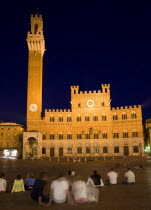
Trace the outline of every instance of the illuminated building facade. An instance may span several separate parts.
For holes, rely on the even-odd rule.
[[[27,132],[24,132],[23,137],[23,158],[33,157],[37,158],[46,157],[83,157],[106,156],[136,156],[143,155],[144,151],[144,145],[142,123],[142,111],[140,105],[120,107],[111,108],[110,88],[110,84],[102,84],[101,89],[97,91],[80,91],[79,86],[71,86],[71,108],[67,110],[55,110],[49,109],[45,110],[45,115],[41,118],[42,108],[42,86],[43,64],[43,57],[45,50],[45,43],[43,31],[43,20],[41,15],[37,14],[31,16],[31,31],[28,32],[27,41],[29,53],[28,66],[28,81],[27,104]]]

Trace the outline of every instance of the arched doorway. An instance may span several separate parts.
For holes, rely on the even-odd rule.
[[[37,139],[33,137],[29,137],[31,138],[28,138],[29,144],[30,156],[32,157],[37,156]]]
[[[128,146],[124,146],[124,156],[129,156],[129,147]]]
[[[55,155],[55,150],[52,146],[50,149],[50,157],[54,157]]]
[[[61,146],[59,149],[59,157],[63,157],[63,148]]]

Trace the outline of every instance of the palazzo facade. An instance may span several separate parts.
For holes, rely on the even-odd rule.
[[[111,108],[110,88],[110,84],[102,84],[99,90],[91,91],[81,91],[79,86],[71,86],[71,109],[63,109],[59,110],[47,109],[45,111],[44,117],[41,116],[42,112],[42,93],[43,61],[43,57],[45,50],[45,43],[43,31],[43,20],[41,15],[37,14],[35,15],[31,15],[31,30],[28,32],[27,41],[29,53],[28,62],[28,79],[27,102],[27,131],[23,133],[23,158],[33,157],[37,158],[46,157],[78,157],[113,156],[138,156],[144,154],[144,144],[142,122],[142,112],[141,105],[119,107]]]

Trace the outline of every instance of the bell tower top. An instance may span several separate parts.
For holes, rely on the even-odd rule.
[[[42,15],[37,12],[34,16],[32,13],[31,18],[31,28],[27,35],[27,42],[29,51],[41,51],[41,52],[43,56],[45,49],[45,42],[43,32],[43,20]]]

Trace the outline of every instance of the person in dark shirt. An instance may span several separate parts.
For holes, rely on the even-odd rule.
[[[101,183],[101,177],[98,173],[97,175],[97,171],[95,169],[93,172],[93,175],[90,176],[94,183],[94,185],[100,185]]]
[[[49,200],[49,195],[45,195],[43,194],[44,188],[46,184],[46,183],[48,180],[48,174],[45,172],[41,172],[39,178],[36,180],[31,192],[31,197],[34,201],[38,201],[39,203],[39,205],[43,205],[44,203],[42,202],[47,201]]]

